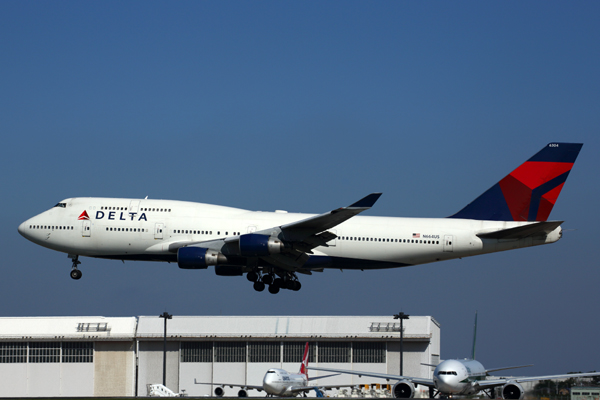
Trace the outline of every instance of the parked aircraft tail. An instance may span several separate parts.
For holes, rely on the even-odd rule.
[[[574,164],[583,144],[577,143],[550,143],[540,151],[457,213],[448,218],[454,218],[504,221],[546,221]]]
[[[307,369],[309,357],[309,342],[306,342],[306,344],[304,354],[302,359],[302,363],[300,369],[300,374],[306,375],[305,376],[308,381],[308,371]]]

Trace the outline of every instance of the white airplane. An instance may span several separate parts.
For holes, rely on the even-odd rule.
[[[495,387],[501,387],[501,394],[503,399],[523,399],[525,392],[520,383],[534,381],[580,377],[600,376],[600,372],[580,373],[539,376],[530,377],[486,379],[490,372],[526,367],[531,365],[516,366],[510,367],[487,369],[479,362],[475,360],[475,333],[474,335],[472,355],[471,359],[451,359],[443,361],[439,365],[423,364],[424,365],[436,366],[432,378],[421,378],[370,372],[316,367],[309,367],[310,370],[326,371],[385,379],[389,381],[397,381],[392,388],[392,395],[396,398],[413,398],[418,385],[429,387],[429,397],[433,398],[439,394],[445,397],[451,397],[455,395],[474,395],[482,391],[486,393],[490,399],[496,398],[494,394]],[[475,331],[476,333],[477,314],[475,320]]]
[[[276,368],[272,368],[267,371],[264,377],[262,386],[222,383],[204,383],[195,381],[195,384],[201,384],[218,386],[214,391],[215,396],[221,397],[225,395],[224,386],[239,387],[238,397],[247,397],[247,390],[265,391],[267,396],[294,397],[299,394],[314,390],[317,392],[318,397],[322,397],[322,390],[347,386],[356,386],[354,385],[330,385],[332,386],[315,385],[309,386],[309,380],[322,379],[340,374],[335,374],[309,378],[307,369],[309,357],[309,344],[307,341],[299,373],[290,373],[285,370]]]
[[[223,276],[246,275],[256,291],[262,291],[268,284],[271,294],[283,289],[300,290],[297,273],[310,275],[328,268],[361,270],[403,267],[508,250],[556,242],[562,236],[561,222],[547,220],[582,146],[574,143],[550,143],[528,160],[456,214],[446,218],[410,218],[355,216],[371,207],[382,194],[374,192],[349,206],[318,215],[290,213],[284,211],[256,212],[235,208],[182,201],[116,198],[69,198],[61,201],[52,208],[23,222],[18,229],[19,233],[36,244],[68,254],[72,261],[71,277],[78,280],[81,276],[79,256],[114,259],[176,262],[182,269],[203,269],[215,265],[215,274]]]

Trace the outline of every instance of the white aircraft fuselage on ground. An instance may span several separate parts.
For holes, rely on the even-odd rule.
[[[419,384],[429,388],[429,397],[433,398],[439,395],[448,398],[455,395],[468,396],[484,391],[490,399],[496,398],[494,390],[501,386],[500,394],[503,399],[522,399],[526,393],[519,383],[544,380],[599,376],[600,372],[596,372],[525,377],[487,379],[490,372],[526,367],[532,365],[526,365],[489,369],[485,369],[483,365],[475,359],[475,346],[477,326],[477,314],[476,314],[473,340],[472,359],[451,359],[443,361],[434,367],[433,378],[413,377],[379,373],[368,371],[345,370],[333,368],[307,367],[308,369],[378,378],[396,382],[391,390],[394,398],[413,398]]]
[[[194,382],[198,384],[217,386],[214,391],[215,396],[221,397],[225,395],[225,387],[239,387],[238,397],[247,397],[247,390],[265,391],[269,396],[288,397],[294,397],[301,393],[305,393],[312,390],[319,391],[332,388],[338,388],[351,385],[334,385],[330,386],[324,385],[309,385],[309,381],[313,380],[326,378],[337,374],[309,378],[307,368],[309,360],[309,344],[307,341],[305,348],[300,369],[298,373],[291,373],[283,369],[275,368],[270,368],[264,376],[262,386],[254,385],[234,384],[230,383]]]
[[[125,260],[176,262],[183,269],[203,269],[214,265],[216,274],[227,276],[247,274],[255,289],[261,291],[269,284],[269,292],[276,293],[281,288],[296,290],[301,288],[296,273],[309,274],[329,268],[363,270],[402,267],[502,251],[556,242],[561,236],[561,221],[546,221],[581,148],[581,144],[551,143],[459,212],[449,218],[409,218],[357,216],[376,202],[381,194],[373,193],[349,206],[318,215],[283,212],[262,212],[191,202],[168,200],[76,197],[63,200],[50,209],[23,222],[18,229],[20,234],[36,244],[68,254],[73,259],[72,278],[81,278],[78,256]]]
[[[422,385],[430,388],[430,397],[434,397],[438,394],[448,397],[455,395],[473,395],[482,391],[487,392],[490,398],[495,398],[492,391],[497,387],[501,387],[501,396],[505,399],[523,399],[525,392],[520,383],[534,381],[599,376],[600,372],[568,374],[511,378],[485,379],[489,372],[521,367],[509,367],[486,370],[480,362],[472,359],[450,359],[442,362],[436,366],[433,375],[433,379],[384,374],[365,371],[345,370],[333,368],[309,367],[309,370],[315,370],[365,376],[396,381],[392,389],[392,395],[396,398],[413,398],[418,385]]]

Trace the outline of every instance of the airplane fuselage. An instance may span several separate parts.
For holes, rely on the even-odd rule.
[[[453,359],[444,361],[437,366],[433,375],[433,381],[436,389],[441,393],[448,395],[472,395],[477,393],[481,390],[477,386],[476,381],[485,380],[486,376],[486,371],[482,364],[475,360],[457,360]]]
[[[293,397],[297,394],[293,390],[294,387],[307,387],[308,381],[304,375],[290,373],[285,370],[272,368],[268,370],[263,379],[263,389],[269,394],[277,396],[284,396]]]
[[[177,253],[169,250],[172,244],[201,242],[242,235],[301,220],[314,215],[282,212],[258,212],[235,208],[183,201],[109,198],[70,198],[62,201],[56,206],[22,223],[19,228],[20,234],[36,244],[65,253],[84,256],[128,260],[177,261]],[[522,239],[491,239],[477,237],[478,233],[489,232],[531,224],[531,222],[491,221],[445,218],[409,218],[356,216],[329,230],[338,237],[327,243],[328,247],[322,246],[316,247],[304,267],[311,269],[329,268],[358,269],[389,268],[421,264],[555,242],[562,236],[560,226],[544,236],[532,236]],[[233,257],[227,264],[235,264],[241,261]]]

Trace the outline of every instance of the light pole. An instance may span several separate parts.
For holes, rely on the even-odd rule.
[[[393,316],[394,319],[399,319],[400,321],[400,376],[403,376],[403,320],[408,319],[409,319],[409,315],[406,314],[402,312],[399,313]]]
[[[164,313],[159,316],[159,318],[164,318],[164,336],[163,357],[163,386],[167,387],[166,386],[166,355],[167,347],[166,349],[167,343],[167,321],[168,319],[172,319],[172,315],[168,314],[169,313],[165,311]]]

